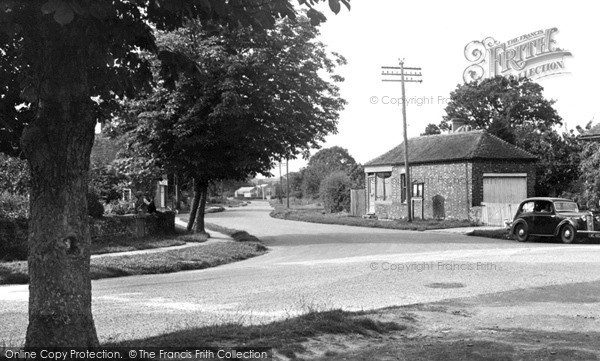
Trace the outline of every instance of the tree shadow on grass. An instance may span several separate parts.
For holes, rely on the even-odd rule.
[[[384,322],[375,320],[360,313],[341,311],[340,309],[321,312],[312,311],[300,316],[266,324],[246,326],[235,323],[194,328],[142,339],[132,340],[107,344],[103,346],[136,347],[191,347],[195,346],[210,347],[266,347],[271,348],[288,357],[294,358],[296,353],[305,352],[305,347],[302,343],[313,337],[325,334],[357,334],[369,337],[378,337],[382,334],[405,330],[406,326],[393,322]]]

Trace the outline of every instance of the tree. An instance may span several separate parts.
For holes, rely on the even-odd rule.
[[[597,209],[599,208],[600,194],[600,142],[589,142],[583,146],[580,154],[581,160],[579,171],[582,187],[580,197],[586,207]]]
[[[366,185],[365,180],[366,182],[365,176],[364,167],[360,164],[357,163],[350,171],[348,175],[350,179],[350,187],[353,189],[364,189]]]
[[[323,149],[314,154],[310,159],[304,172],[302,188],[304,197],[309,199],[319,197],[319,187],[324,178],[330,174],[337,171],[342,171],[347,174],[350,174],[357,164],[353,157],[348,153],[347,149],[335,145],[334,147]]]
[[[344,59],[336,55],[331,59],[323,45],[315,40],[318,32],[309,22],[309,18],[299,17],[295,21],[281,20],[262,37],[245,28],[232,30],[213,26],[210,33],[198,22],[187,23],[186,27],[158,35],[158,45],[167,44],[175,52],[194,64],[185,73],[179,76],[173,89],[157,86],[145,99],[132,101],[123,127],[131,137],[133,148],[147,152],[156,165],[169,172],[175,172],[194,180],[194,198],[187,230],[206,234],[204,227],[204,212],[209,184],[227,179],[245,179],[258,173],[268,173],[277,159],[295,157],[313,147],[328,134],[335,131],[339,112],[345,103],[339,96],[335,81],[342,80],[333,73],[335,66],[344,63]],[[323,70],[331,74],[332,82],[323,79],[318,73]]]
[[[92,192],[96,193],[98,197],[106,203],[108,203],[112,201],[121,199],[122,195],[121,191],[123,186],[127,184],[126,176],[122,173],[117,171],[116,168],[111,165],[101,166],[96,166],[92,165],[89,176],[89,187]]]
[[[47,346],[95,346],[98,342],[91,312],[91,283],[89,274],[90,244],[86,205],[87,176],[96,120],[109,117],[116,103],[114,99],[135,95],[138,90],[148,87],[151,76],[148,65],[139,55],[141,50],[158,53],[150,22],[160,29],[177,27],[185,18],[209,19],[234,26],[238,24],[251,25],[258,32],[273,25],[276,19],[282,17],[295,18],[295,8],[286,0],[240,0],[225,2],[218,0],[147,1],[143,0],[92,1],[88,0],[0,0],[0,48],[3,56],[0,85],[10,95],[1,106],[11,113],[2,122],[2,148],[14,150],[16,135],[24,127],[19,146],[28,160],[31,172],[31,212],[28,262],[30,283],[29,321],[25,347]],[[323,21],[325,16],[311,8],[308,14],[314,24]],[[340,11],[340,1],[332,0],[329,5],[334,12]],[[300,1],[310,7],[318,0]],[[16,105],[23,111],[11,112]]]
[[[351,197],[350,193],[351,185],[350,177],[343,171],[337,171],[330,174],[324,178],[320,185],[320,194],[325,211],[332,213],[350,210]]]
[[[578,177],[579,154],[580,146],[576,140],[574,131],[559,132],[562,120],[553,106],[555,101],[545,99],[542,93],[544,88],[526,78],[498,77],[460,85],[451,93],[445,116],[439,127],[443,130],[450,130],[452,118],[460,118],[474,129],[484,129],[510,143],[514,144],[538,157],[536,168],[536,182],[535,191],[536,195],[556,195],[567,190]]]
[[[299,199],[303,197],[302,190],[303,176],[306,168],[303,168],[297,172],[290,172],[288,178],[290,192],[290,196]]]
[[[492,123],[498,122],[493,128],[499,129],[512,128],[524,125],[530,125],[537,129],[543,130],[550,129],[554,126],[562,125],[562,120],[553,107],[555,101],[545,99],[542,94],[543,88],[538,84],[526,78],[520,78],[496,76],[496,77],[466,84],[459,84],[455,90],[450,94],[450,101],[445,109],[446,114],[438,127],[442,130],[450,130],[452,118],[460,118],[475,129],[489,129]],[[491,133],[501,136],[501,133]]]
[[[582,159],[580,156],[582,146],[578,140],[576,132],[572,130],[567,132],[560,133],[556,130],[551,130],[541,131],[535,128],[531,125],[525,125],[515,129],[516,144],[522,148],[537,156],[535,194],[539,196],[546,195],[557,196],[566,191],[570,191],[574,184],[578,179],[580,174],[579,165]]]
[[[30,173],[26,161],[16,157],[9,156],[0,152],[0,190],[3,192],[7,192],[11,194],[27,195],[30,184]]]
[[[430,123],[430,124],[427,125],[424,132],[424,133],[419,134],[422,136],[429,135],[434,135],[441,134],[441,131],[439,127],[435,124]]]

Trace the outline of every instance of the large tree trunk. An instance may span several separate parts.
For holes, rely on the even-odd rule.
[[[40,25],[41,48],[38,84],[39,98],[35,120],[23,132],[22,145],[29,161],[32,181],[28,246],[29,294],[29,321],[26,338],[26,347],[77,346],[85,347],[98,346],[98,341],[91,310],[90,249],[90,241],[86,195],[88,183],[89,158],[94,137],[95,119],[93,115],[85,63],[86,48],[79,45],[81,40],[64,28],[49,23]]]
[[[188,232],[192,232],[193,228],[196,218],[197,211],[199,206],[201,194],[199,193],[197,188],[196,185],[196,181],[195,179],[192,181],[194,193],[194,198],[191,206],[190,213],[188,221],[187,230]]]

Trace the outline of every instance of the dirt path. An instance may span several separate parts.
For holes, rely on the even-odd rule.
[[[413,361],[450,360],[478,361],[485,360],[561,360],[565,361],[580,360],[600,360],[600,282],[584,283],[519,290],[426,304],[412,305],[378,311],[372,317],[377,320],[398,322],[407,326],[407,330],[386,335],[358,336],[324,336],[305,343],[310,352],[298,356],[307,360],[409,360]]]

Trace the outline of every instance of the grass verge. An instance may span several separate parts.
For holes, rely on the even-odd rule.
[[[322,312],[312,311],[300,316],[266,324],[246,326],[238,324],[228,324],[189,329],[139,340],[134,340],[108,344],[103,346],[140,347],[190,347],[196,345],[206,347],[268,347],[280,354],[292,359],[297,358],[296,353],[302,353],[307,351],[303,343],[310,339],[321,335],[330,334],[340,335],[345,334],[357,334],[369,337],[376,337],[381,334],[405,330],[406,326],[393,322],[383,322],[375,320],[362,313],[348,312],[337,309]]]
[[[484,237],[488,238],[501,239],[505,239],[509,240],[512,239],[509,234],[508,230],[504,229],[482,230],[478,230],[476,229],[471,232],[467,233],[468,236]]]
[[[211,223],[205,222],[205,228],[208,230],[221,233],[229,236],[238,242],[261,242],[258,238],[244,231],[226,227]],[[184,216],[185,217],[181,217],[181,221],[188,222],[189,218]]]
[[[242,242],[224,242],[204,244],[192,247],[149,253],[144,253],[129,255],[115,255],[91,258],[91,279],[97,279],[137,275],[167,273],[189,270],[203,269],[234,262],[260,255],[265,253],[266,247],[257,241]],[[0,263],[0,284],[27,284],[29,280],[26,261]],[[188,240],[190,235],[186,236]]]
[[[92,242],[91,249],[91,255],[99,254],[114,253],[150,249],[169,247],[182,245],[189,241],[186,239],[182,239],[183,232],[178,232],[171,235],[165,235],[149,236],[141,238],[119,237],[114,239],[109,242],[99,243]]]
[[[234,229],[225,227],[215,224],[209,223],[205,223],[205,227],[209,230],[225,234],[231,237],[238,242],[260,242],[258,238],[244,231]]]
[[[270,213],[271,217],[282,219],[316,223],[345,225],[352,226],[406,230],[426,231],[425,230],[450,228],[476,226],[476,223],[466,220],[413,220],[413,222],[408,222],[404,220],[387,220],[385,221],[373,219],[366,219],[350,216],[346,214],[323,214],[323,211],[318,209],[302,208],[298,209],[292,208],[288,209],[277,205],[274,210]]]

